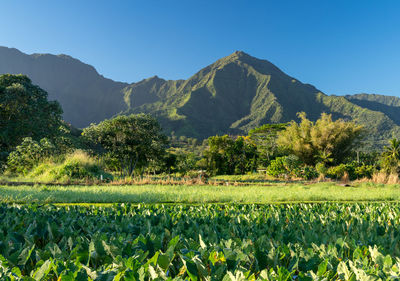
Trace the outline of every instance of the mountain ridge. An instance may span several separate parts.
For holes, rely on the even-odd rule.
[[[185,80],[167,80],[154,76],[131,84],[113,81],[102,76],[93,67],[67,55],[35,54],[27,55],[15,49],[4,48],[0,47],[0,73],[20,73],[29,75],[33,82],[48,91],[50,99],[56,99],[63,105],[66,120],[79,127],[83,127],[93,122],[98,122],[119,114],[142,113],[150,113],[158,119],[167,133],[202,138],[218,134],[245,134],[251,129],[267,123],[278,123],[297,120],[297,113],[303,110],[312,121],[318,119],[322,112],[331,113],[335,119],[342,118],[364,124],[369,132],[375,133],[373,137],[369,136],[370,142],[381,146],[388,138],[400,135],[400,98],[366,94],[341,96],[327,95],[312,85],[304,83],[289,75],[267,60],[256,58],[242,51],[237,51],[212,63]]]
[[[100,75],[94,67],[68,55],[36,54],[27,55],[14,48],[0,47],[0,74],[6,73],[15,74],[25,74],[36,84],[48,92],[50,100],[56,100],[60,102],[64,111],[64,116],[65,120],[78,127],[83,127],[88,125],[93,122],[99,122],[105,119],[113,116],[117,113],[125,109],[125,105],[122,99],[123,95],[121,91],[128,84],[111,80]]]
[[[200,70],[195,74],[181,83],[179,87],[173,89],[173,95],[167,95],[163,94],[169,89],[167,83],[171,85],[172,81],[162,80],[162,91],[156,92],[154,87],[152,94],[155,100],[136,103],[133,107],[136,95],[146,95],[137,88],[137,84],[132,84],[124,89],[130,91],[126,96],[128,110],[122,114],[145,112],[156,116],[168,132],[173,132],[177,135],[184,135],[201,138],[211,135],[228,133],[235,134],[245,134],[251,129],[266,123],[277,123],[297,120],[297,112],[304,111],[311,120],[316,120],[324,112],[332,114],[335,119],[342,118],[364,124],[370,132],[374,132],[376,136],[372,141],[383,143],[386,139],[399,132],[398,125],[382,112],[365,108],[353,103],[348,97],[340,96],[328,96],[310,84],[306,84],[286,74],[277,67],[268,61],[255,58],[243,52],[236,52],[226,57],[222,58]],[[152,84],[150,80],[143,80],[141,86],[147,83]],[[150,84],[145,87],[151,88]]]

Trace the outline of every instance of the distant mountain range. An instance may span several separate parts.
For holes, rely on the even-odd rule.
[[[115,115],[144,112],[156,116],[167,133],[202,138],[218,134],[244,134],[253,128],[266,123],[279,123],[297,119],[297,112],[305,111],[310,119],[315,120],[324,112],[332,114],[334,118],[342,118],[355,121],[366,126],[368,133],[368,140],[375,146],[380,146],[393,136],[400,136],[400,98],[381,95],[363,94],[340,96],[326,95],[311,85],[302,83],[296,79],[287,75],[274,65],[266,60],[257,59],[243,52],[238,51],[213,63],[186,80],[165,80],[156,76],[131,84],[116,82],[99,75],[93,67],[65,55],[36,54],[27,55],[15,49],[0,47],[0,73],[20,73],[28,75],[34,83],[48,91],[50,99],[58,100],[63,107],[65,120],[78,127],[84,127],[93,122],[98,122]]]
[[[126,110],[126,106],[123,99],[122,89],[129,85],[124,83],[116,82],[99,75],[93,67],[69,56],[65,55],[37,54],[27,55],[15,49],[0,47],[0,74],[8,73],[13,74],[25,74],[31,79],[33,83],[38,85],[49,93],[49,99],[59,101],[63,109],[65,120],[78,127],[84,127],[93,122],[99,122],[114,115],[122,110]]]

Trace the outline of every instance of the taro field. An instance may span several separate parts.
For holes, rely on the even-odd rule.
[[[261,205],[215,204],[191,205],[134,205],[124,204],[109,206],[0,205],[0,280],[228,280],[400,280],[400,203],[366,203],[354,204],[338,203],[300,204]]]

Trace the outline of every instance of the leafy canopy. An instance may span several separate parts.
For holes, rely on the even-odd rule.
[[[119,116],[112,119],[103,121],[97,125],[93,124],[89,127],[83,130],[83,136],[91,143],[101,145],[98,151],[118,160],[119,164],[119,169],[126,171],[131,175],[134,170],[143,168],[148,164],[150,160],[158,159],[163,156],[167,142],[167,137],[163,134],[160,126],[156,119],[149,115],[145,114],[141,114],[135,115],[133,114],[128,116]]]
[[[398,172],[398,168],[400,160],[400,140],[395,138],[394,138],[389,141],[389,146],[385,146],[383,152],[381,156],[381,165],[384,171],[388,173],[394,173]]]
[[[278,146],[276,142],[278,136],[278,132],[283,130],[289,125],[286,123],[281,123],[277,124],[265,124],[260,127],[253,129],[249,131],[249,136],[252,141],[256,145],[258,153],[260,157],[260,162],[265,166],[269,166],[270,160],[275,158],[275,157],[279,156],[280,152]]]
[[[32,84],[30,79],[26,76],[22,75],[13,75],[8,74],[4,75],[0,75],[0,152],[9,152],[22,142],[22,138],[29,137],[37,141],[45,137],[48,138],[54,137],[60,133],[59,129],[62,124],[62,117],[61,119],[62,110],[57,101],[47,101],[47,93],[39,87]]]
[[[255,170],[257,167],[257,160],[258,156],[256,147],[251,140],[247,137],[240,136],[234,139],[227,135],[222,136],[213,136],[208,139],[209,148],[204,153],[204,157],[207,170],[212,174],[220,175],[225,174],[243,174],[249,171]]]
[[[46,138],[41,139],[39,142],[33,140],[29,137],[23,139],[22,143],[15,148],[15,150],[10,153],[7,159],[7,167],[9,171],[19,173],[25,174],[29,171],[35,166],[45,159],[49,159],[53,155],[55,154],[56,150],[55,146]]]
[[[331,163],[340,163],[360,141],[363,135],[363,127],[352,122],[348,122],[341,119],[333,121],[331,115],[323,113],[320,118],[315,123],[306,118],[306,114],[303,112],[298,114],[301,120],[298,125],[295,121],[291,121],[289,126],[283,131],[279,132],[279,136],[277,141],[278,145],[286,148],[293,154],[298,156],[303,163],[314,165],[318,162]]]

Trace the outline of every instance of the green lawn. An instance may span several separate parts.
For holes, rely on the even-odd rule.
[[[30,202],[47,203],[117,203],[121,202],[142,203],[223,203],[227,202],[246,203],[302,202],[333,201],[349,201],[353,202],[368,201],[400,201],[400,185],[379,185],[366,183],[345,187],[334,183],[298,184],[291,184],[277,183],[276,185],[266,186],[255,185],[243,186],[226,186],[196,185],[190,186],[168,185],[108,186],[47,186],[43,185],[29,186],[0,186],[0,202],[13,203],[26,203]]]

